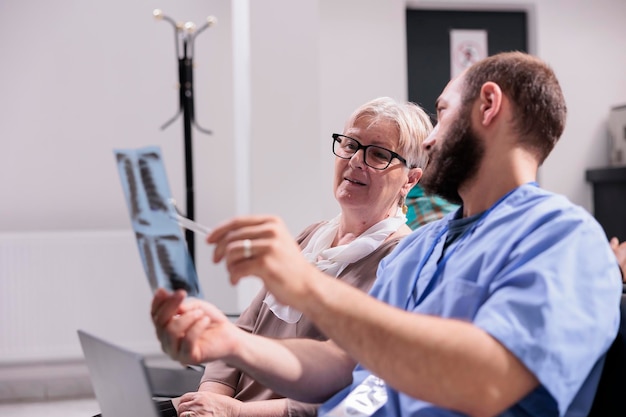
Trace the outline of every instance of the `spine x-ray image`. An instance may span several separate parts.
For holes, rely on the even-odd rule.
[[[160,150],[157,146],[137,149],[114,150],[122,185],[143,266],[152,290],[162,287],[169,290],[182,289],[186,290],[189,296],[202,297],[195,269],[189,255],[182,232],[175,219],[175,208],[170,202],[171,195]]]

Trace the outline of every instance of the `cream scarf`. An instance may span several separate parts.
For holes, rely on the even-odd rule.
[[[399,207],[396,215],[385,219],[372,226],[350,243],[334,247],[330,247],[338,231],[341,214],[318,228],[302,251],[303,256],[321,271],[333,276],[338,277],[348,265],[357,261],[376,250],[388,237],[406,223],[406,218]],[[283,305],[277,302],[273,295],[268,292],[265,298],[264,302],[276,317],[288,323],[295,323],[300,320],[302,313],[291,307]]]

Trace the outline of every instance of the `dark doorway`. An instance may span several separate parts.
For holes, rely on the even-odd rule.
[[[437,98],[450,79],[450,29],[481,29],[487,31],[487,54],[492,55],[499,52],[516,50],[528,52],[527,19],[527,11],[475,11],[412,9],[406,12],[409,100],[419,104],[434,117],[435,112],[434,105]]]

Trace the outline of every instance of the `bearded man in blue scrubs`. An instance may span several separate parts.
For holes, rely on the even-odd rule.
[[[621,284],[620,270],[601,227],[585,210],[542,188],[536,183],[537,171],[564,130],[566,107],[559,84],[552,70],[542,60],[522,53],[503,53],[481,61],[450,82],[437,101],[438,124],[424,145],[431,158],[421,181],[426,191],[462,205],[457,211],[410,234],[381,263],[370,296],[318,271],[306,262],[282,221],[272,216],[241,216],[218,226],[207,241],[216,245],[214,261],[225,260],[233,283],[250,274],[259,277],[279,302],[299,309],[332,339],[312,353],[310,340],[270,340],[244,333],[231,324],[216,308],[202,301],[185,299],[185,293],[156,292],[152,307],[153,320],[165,351],[185,364],[220,359],[240,368],[268,386],[297,400],[326,403],[319,409],[319,416],[583,416],[590,410],[606,351],[617,333]],[[202,410],[190,409],[182,417],[201,415]]]

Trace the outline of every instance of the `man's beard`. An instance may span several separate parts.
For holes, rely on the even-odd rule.
[[[462,109],[445,136],[438,139],[433,150],[429,153],[429,162],[424,172],[421,184],[427,193],[438,195],[452,203],[462,204],[462,200],[458,192],[459,188],[476,174],[484,153],[484,145],[472,130],[470,123],[469,107],[466,111]]]

